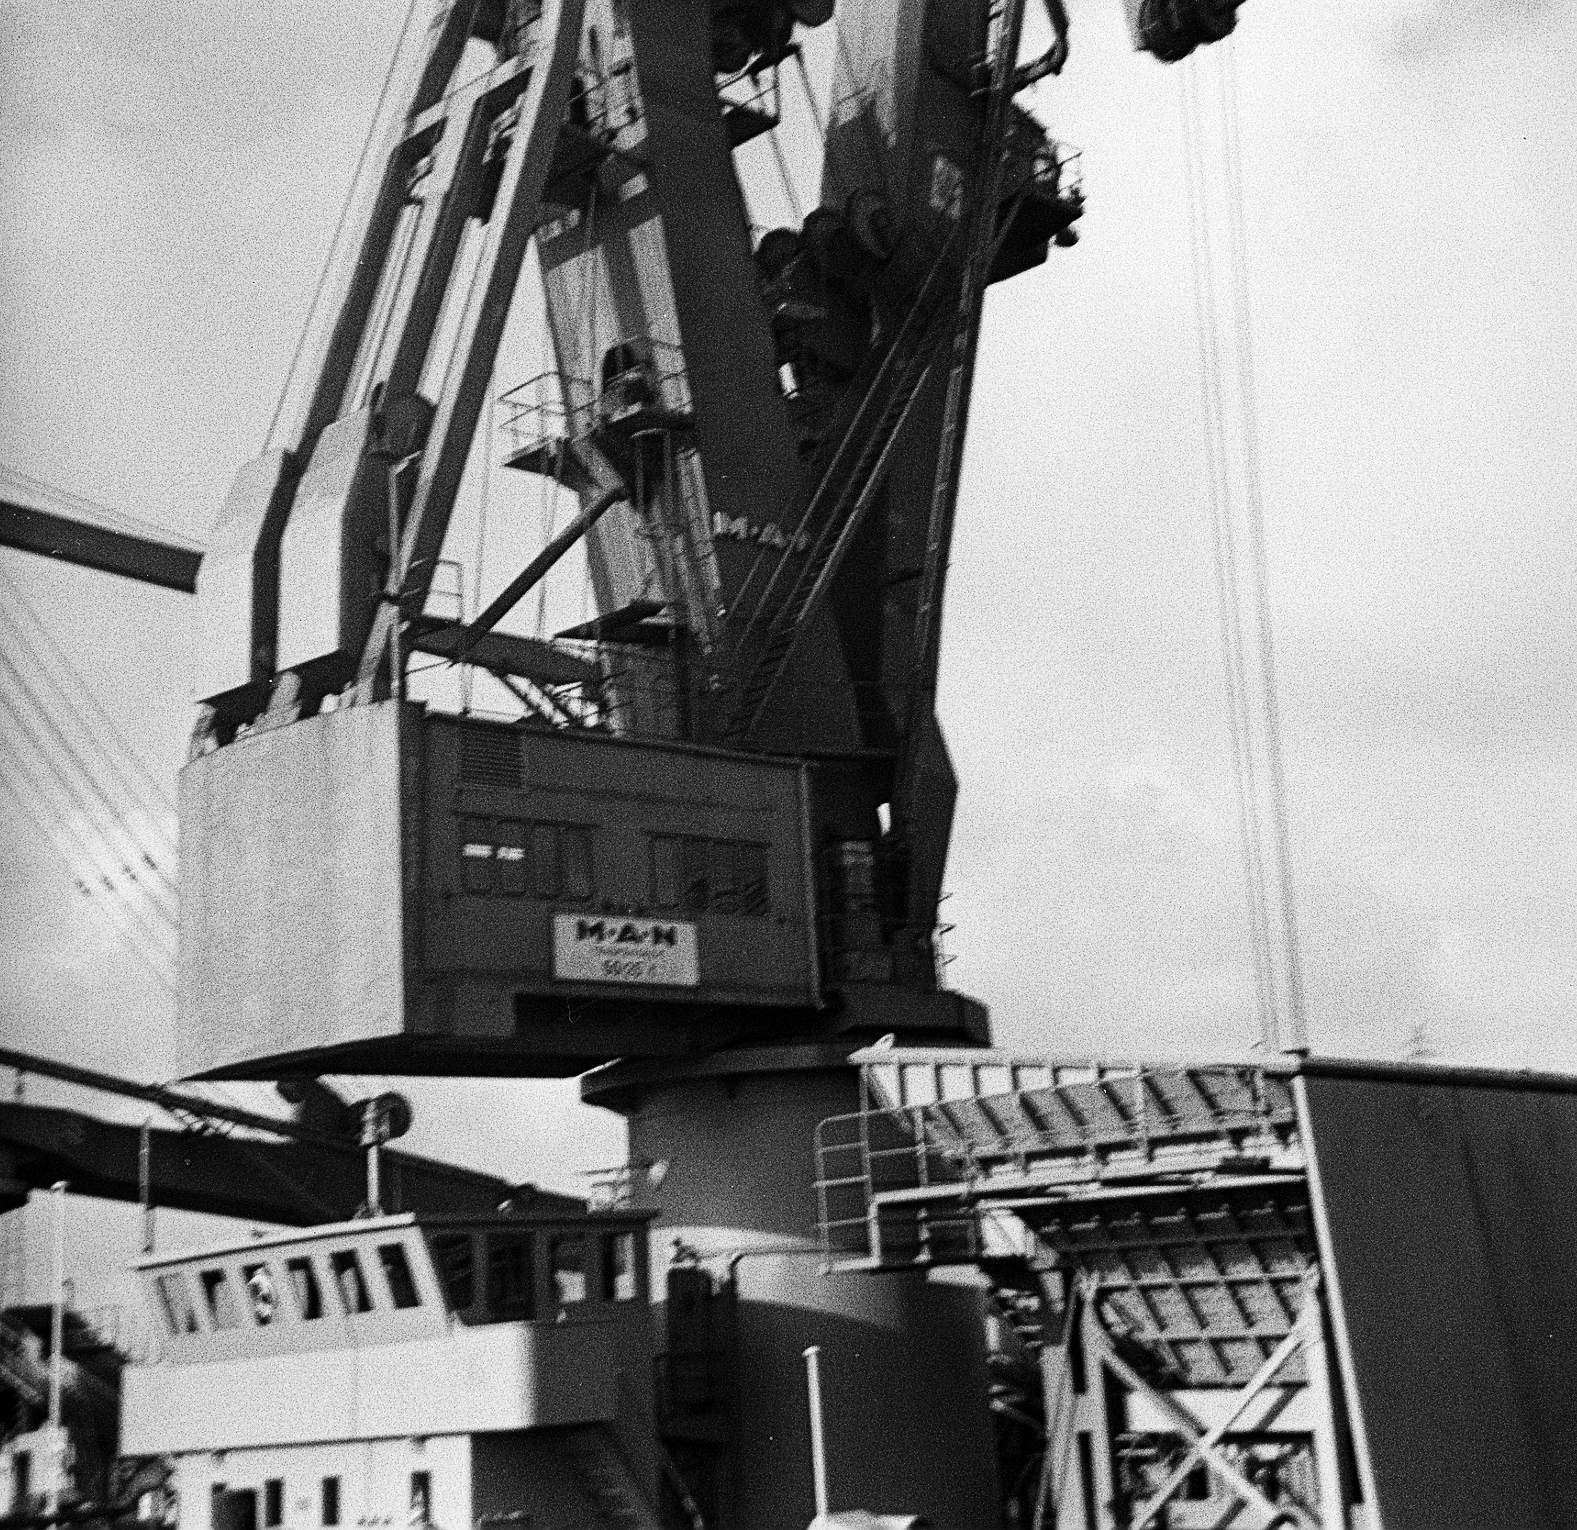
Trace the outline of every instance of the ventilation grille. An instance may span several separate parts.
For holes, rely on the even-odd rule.
[[[519,733],[509,728],[468,725],[461,729],[460,776],[462,783],[518,789],[522,786],[521,739]]]

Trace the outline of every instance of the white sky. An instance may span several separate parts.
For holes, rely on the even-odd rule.
[[[1577,223],[1577,20],[1557,3],[1247,3],[1236,40],[1272,601],[1278,646],[1293,854],[1314,1044],[1319,1051],[1401,1054],[1421,1030],[1435,1054],[1521,1065],[1577,1066],[1572,702]],[[1066,76],[1039,89],[1037,105],[1058,135],[1083,147],[1088,205],[1080,247],[990,293],[946,616],[942,711],[962,783],[948,900],[952,984],[989,1002],[1002,1045],[1060,1053],[1242,1053],[1255,1037],[1214,605],[1175,73],[1129,51],[1117,0],[1082,0]],[[396,0],[234,7],[164,0],[89,9],[63,0],[0,0],[0,463],[200,538],[270,418],[403,8]],[[0,1034],[5,1042],[148,1078],[173,1073],[171,1004],[108,933],[11,793],[0,794]],[[0,558],[151,768],[172,784],[190,721],[187,599],[6,553]],[[571,1104],[571,1086],[418,1085],[418,1146],[510,1175],[562,1185],[622,1151],[614,1122]],[[100,1207],[90,1221],[110,1253],[130,1251],[130,1220]],[[489,584],[508,577],[506,544],[489,542]],[[532,359],[524,342],[505,361],[524,375]]]

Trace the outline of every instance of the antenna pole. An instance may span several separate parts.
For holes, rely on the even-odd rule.
[[[811,1438],[811,1448],[817,1525],[821,1524],[829,1517],[829,1505],[819,1370],[820,1346],[812,1345],[802,1351],[806,1362]]]
[[[366,1148],[366,1178],[367,1188],[366,1203],[360,1215],[371,1217],[382,1217],[381,1196],[381,1147],[389,1136],[387,1114],[382,1096],[365,1101],[362,1108],[361,1144]]]
[[[64,1265],[66,1181],[62,1180],[51,1186],[55,1201],[51,1350],[48,1393],[49,1465],[46,1505],[47,1518],[51,1526],[58,1525],[65,1467],[65,1444],[61,1424],[65,1272]]]

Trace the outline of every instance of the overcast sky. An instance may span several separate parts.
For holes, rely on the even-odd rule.
[[[1469,1057],[1520,1065],[1577,1066],[1572,676],[1577,272],[1577,26],[1567,5],[1248,1],[1235,42],[1272,603],[1280,669],[1291,837],[1314,1045],[1322,1051]],[[1117,0],[1082,0],[1067,74],[1037,93],[1055,133],[1083,148],[1088,204],[1080,246],[989,295],[945,626],[942,710],[962,785],[946,911],[953,985],[988,1001],[1003,1045],[1058,1054],[1242,1054],[1255,1038],[1213,585],[1175,72],[1130,52]],[[256,453],[273,408],[404,6],[394,0],[232,7],[177,0],[87,8],[61,0],[0,0],[0,463],[202,539],[238,464]],[[174,1073],[171,1004],[123,949],[13,794],[0,792],[0,1035],[9,1043],[152,1079]],[[187,599],[5,553],[0,557],[149,768],[172,786],[190,721]],[[611,1120],[571,1105],[572,1086],[420,1085],[420,1146],[511,1175],[562,1184],[622,1151]],[[93,1225],[127,1244],[130,1224],[99,1208]],[[501,584],[512,551],[499,543],[486,578]]]

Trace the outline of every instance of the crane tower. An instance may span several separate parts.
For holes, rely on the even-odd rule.
[[[332,279],[339,306],[306,358],[295,421],[235,478],[198,577],[201,710],[180,794],[183,854],[180,1031],[186,1069],[212,1077],[277,1078],[332,1072],[585,1077],[583,1095],[629,1119],[632,1166],[680,1258],[679,1297],[730,1302],[698,1348],[701,1381],[664,1391],[666,1425],[729,1524],[802,1523],[799,1347],[828,1343],[833,1410],[866,1445],[846,1488],[953,1523],[983,1523],[996,1512],[976,1298],[908,1276],[881,1285],[817,1275],[809,1145],[817,1121],[856,1108],[849,1050],[888,1032],[929,1045],[988,1041],[984,1007],[939,985],[935,929],[956,786],[934,710],[940,615],[982,294],[1072,241],[1082,202],[1074,160],[1014,98],[1021,85],[1061,61],[1018,62],[1024,1],[684,0],[459,0],[439,7],[373,164],[373,185]],[[508,466],[575,495],[579,511],[472,621],[441,620],[426,601],[468,457],[489,403],[503,407]],[[741,146],[776,131],[808,28],[837,29],[819,202],[796,227],[752,230],[734,160]],[[516,722],[445,713],[408,699],[405,669],[417,652],[489,670],[521,698]],[[499,624],[580,539],[598,614],[551,640]],[[534,241],[555,365],[538,377],[494,380],[500,339]]]

